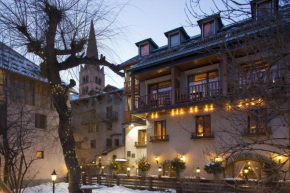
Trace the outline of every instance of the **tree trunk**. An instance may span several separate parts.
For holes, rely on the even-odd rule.
[[[75,148],[75,142],[71,128],[70,123],[70,117],[61,115],[60,114],[59,119],[60,122],[58,131],[63,150],[63,153],[65,161],[68,171],[68,178],[69,186],[68,188],[70,193],[82,193],[82,192],[79,187],[79,185],[81,178],[81,172],[76,156],[74,146]]]

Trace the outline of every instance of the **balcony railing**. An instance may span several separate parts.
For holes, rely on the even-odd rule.
[[[135,142],[135,147],[146,147],[147,143],[147,141],[137,141],[139,142]]]
[[[213,139],[214,137],[214,132],[204,132],[202,133],[192,133],[191,135],[191,139]]]
[[[253,92],[254,91],[258,91],[259,93],[259,89],[263,89],[265,91],[270,88],[275,88],[281,86],[285,84],[282,77],[284,72],[282,69],[261,69],[257,70],[254,70],[250,72],[245,72],[245,74],[231,80],[230,79],[231,90],[232,88],[231,93],[235,92],[240,94],[241,90]]]
[[[263,128],[249,129],[245,129],[243,134],[245,135],[243,136],[263,136],[270,135],[272,134],[271,127],[266,127],[268,128]]]
[[[215,82],[211,82],[197,85],[181,88],[176,89],[175,92],[176,101],[174,102],[179,103],[186,102],[203,100],[209,98],[216,97],[220,95],[221,95],[222,91],[221,90],[219,81],[213,81]]]
[[[160,135],[158,136],[150,136],[150,142],[165,141],[169,141],[169,136],[167,135]]]
[[[136,100],[137,106],[136,104],[136,109],[145,109],[152,108],[169,105],[171,104],[171,91],[166,91],[162,92],[153,94],[150,94],[138,97]]]
[[[124,94],[126,94],[130,95],[131,94],[131,90],[132,86],[131,85],[131,81],[128,81],[124,82]],[[135,81],[135,93],[138,93],[139,87],[139,83]]]

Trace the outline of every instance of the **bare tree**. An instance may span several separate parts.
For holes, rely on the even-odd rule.
[[[69,192],[81,192],[79,188],[80,176],[80,169],[75,152],[75,142],[70,124],[71,120],[70,112],[66,102],[68,100],[66,94],[69,88],[75,86],[75,81],[71,80],[69,85],[63,85],[60,76],[60,72],[77,66],[81,64],[95,64],[107,66],[117,74],[123,76],[118,65],[112,64],[106,61],[104,56],[97,58],[89,58],[84,55],[84,48],[87,41],[89,26],[91,20],[103,27],[98,35],[105,34],[107,37],[119,31],[112,31],[113,24],[117,16],[114,12],[118,6],[105,6],[104,1],[90,0],[19,0],[0,1],[0,27],[1,31],[8,32],[10,37],[12,37],[18,45],[27,47],[27,51],[39,57],[42,62],[41,65],[42,72],[49,82],[54,105],[59,115],[59,136],[63,150],[66,165],[69,172],[68,176],[69,180]]]
[[[187,1],[185,12],[188,17],[188,24],[194,26],[194,19],[203,19],[212,14],[217,13],[223,21],[230,24],[219,31],[214,35],[205,38],[205,48],[202,54],[210,53],[221,63],[219,72],[221,76],[220,85],[223,90],[222,96],[216,96],[212,98],[213,102],[216,106],[215,110],[221,118],[215,122],[219,127],[217,131],[219,137],[213,147],[209,148],[204,152],[225,158],[225,163],[227,167],[237,155],[254,154],[268,155],[260,159],[269,158],[268,162],[264,162],[261,169],[267,174],[264,182],[268,182],[272,180],[285,179],[289,171],[289,162],[290,129],[289,72],[289,45],[290,41],[289,37],[289,1],[280,1],[279,7],[271,16],[263,14],[259,15],[255,11],[250,5],[251,1],[217,0],[212,0],[212,13],[207,13],[202,6],[201,1]],[[261,187],[252,187],[256,191],[267,188],[263,183]],[[272,193],[279,190],[271,188]],[[268,10],[262,10],[267,13],[272,13]]]

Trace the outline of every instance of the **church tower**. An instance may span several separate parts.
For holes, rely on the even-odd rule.
[[[87,95],[89,91],[93,89],[102,90],[104,89],[105,81],[104,67],[101,68],[101,70],[99,65],[86,64],[83,66],[81,66],[81,69],[79,73],[79,96],[82,97]],[[93,21],[91,21],[90,31],[89,35],[87,51],[86,56],[92,58],[98,58],[98,52]]]

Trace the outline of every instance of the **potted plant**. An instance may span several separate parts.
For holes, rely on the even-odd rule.
[[[176,178],[178,178],[179,180],[180,176],[180,172],[184,170],[186,168],[185,163],[186,162],[183,162],[180,158],[176,157],[172,160],[171,159],[170,165],[171,163],[171,170],[175,172],[176,174]]]
[[[205,163],[204,169],[208,174],[212,174],[214,175],[214,179],[217,180],[219,179],[219,174],[223,172],[225,168],[222,166],[222,162],[210,162],[206,164]]]
[[[138,168],[140,172],[141,170],[141,176],[144,177],[146,176],[146,171],[147,171],[149,170],[151,166],[149,162],[148,161],[145,156],[144,156],[140,158],[137,163],[138,164]]]

